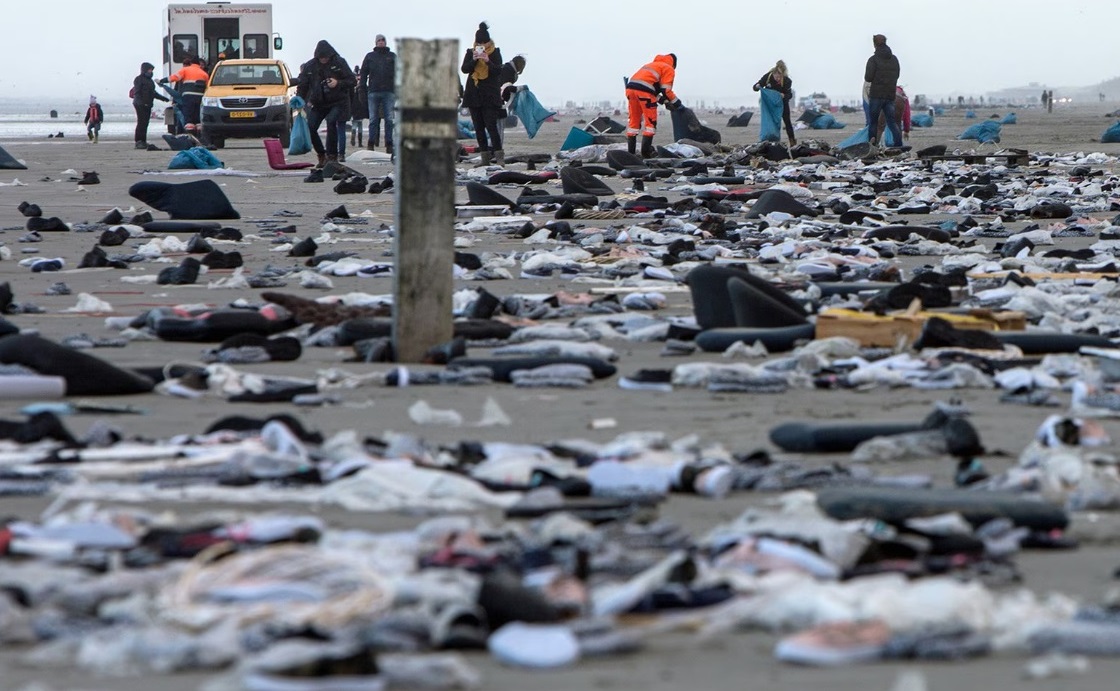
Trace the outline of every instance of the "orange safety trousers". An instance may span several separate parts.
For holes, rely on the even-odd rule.
[[[627,89],[626,94],[628,102],[628,127],[626,133],[627,137],[636,136],[640,133],[644,135],[653,136],[657,128],[658,105],[656,96],[648,92],[634,89]]]

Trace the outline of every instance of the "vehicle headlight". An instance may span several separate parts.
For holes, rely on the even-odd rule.
[[[205,107],[217,107],[220,105],[219,101],[220,99],[216,97],[204,97],[202,100],[201,105]]]
[[[278,95],[269,97],[267,103],[268,106],[281,106],[286,105],[288,101],[287,96],[283,95]]]

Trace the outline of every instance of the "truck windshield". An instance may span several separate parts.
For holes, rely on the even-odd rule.
[[[263,85],[284,85],[279,65],[275,64],[249,65],[235,65],[219,64],[212,76],[210,82],[210,86]]]

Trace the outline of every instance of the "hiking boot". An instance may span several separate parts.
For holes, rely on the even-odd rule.
[[[653,146],[653,135],[642,135],[641,154],[642,158],[651,158],[655,157],[655,150]]]
[[[324,168],[325,165],[333,162],[336,163],[338,162],[338,154],[326,154],[325,159]]]
[[[337,162],[342,163],[346,161],[345,153],[340,153],[337,155],[336,160]]]
[[[627,149],[628,153],[632,154],[636,154],[636,136],[627,136]]]

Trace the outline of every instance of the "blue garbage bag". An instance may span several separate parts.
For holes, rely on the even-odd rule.
[[[457,127],[458,131],[457,136],[458,139],[475,139],[476,135],[473,127],[473,123],[467,120],[459,119],[457,123]]]
[[[832,114],[824,113],[813,119],[810,125],[811,129],[841,129],[845,127],[845,123],[838,123]]]
[[[958,136],[958,140],[976,140],[981,143],[998,143],[1000,140],[1000,135],[1001,125],[995,121],[989,120],[971,126]]]
[[[223,162],[218,159],[207,149],[203,147],[195,147],[177,152],[168,165],[168,169],[215,169],[224,167]]]
[[[912,116],[911,121],[912,127],[928,128],[933,126],[934,122],[934,118],[928,114],[921,114],[919,115]]]
[[[514,94],[509,107],[510,114],[515,114],[524,126],[527,134],[530,139],[534,138],[542,124],[556,113],[543,107],[527,86],[518,89]]]
[[[295,96],[290,100],[290,106],[293,110],[292,125],[288,154],[294,156],[308,153],[312,150],[309,127],[303,110],[305,103],[302,98]]]
[[[869,142],[869,127],[864,127],[859,130],[840,142],[837,146],[841,149],[843,149],[860,144],[864,144]]]
[[[1001,125],[1012,124],[1017,124],[1017,118],[1016,113],[1012,112],[1003,117],[999,122]]]
[[[1120,143],[1120,120],[1104,132],[1101,137],[1101,143]]]
[[[972,110],[967,110],[964,117],[967,119],[974,119],[977,117],[975,112]]]
[[[759,141],[768,141],[779,142],[781,138],[781,132],[783,105],[781,92],[772,89],[762,88],[760,92],[760,132]]]

